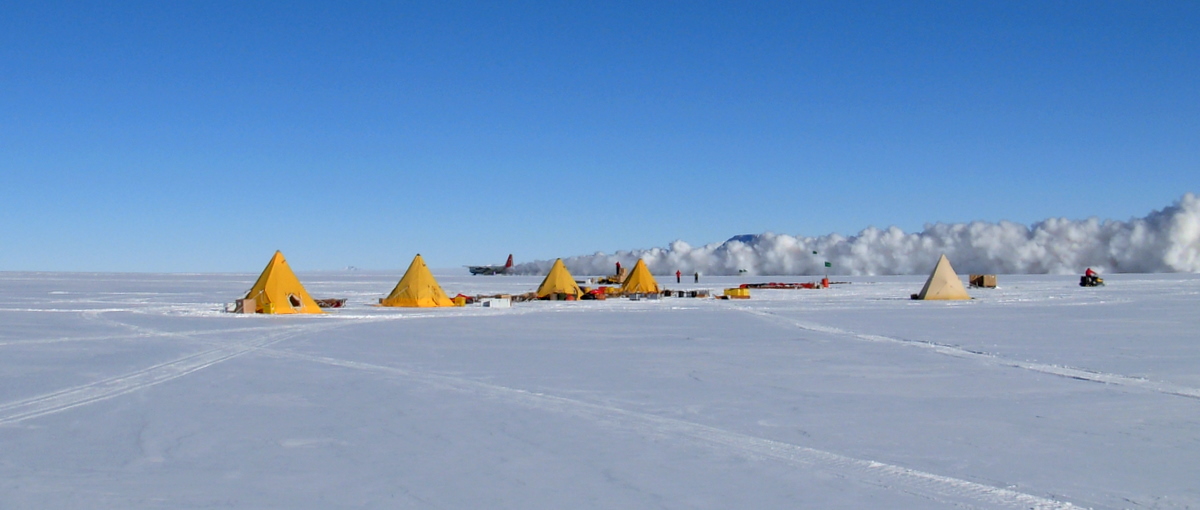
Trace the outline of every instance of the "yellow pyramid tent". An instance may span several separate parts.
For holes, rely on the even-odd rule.
[[[547,297],[554,294],[565,294],[572,295],[576,298],[580,298],[583,294],[582,289],[578,286],[560,258],[556,260],[550,271],[537,290],[536,294],[539,299]]]
[[[397,307],[434,307],[455,306],[454,302],[447,296],[425,264],[421,255],[417,254],[404,275],[388,296],[380,301],[380,306]]]
[[[315,314],[324,313],[306,291],[290,268],[281,252],[277,251],[246,296],[247,300],[254,299],[255,313],[280,314]]]
[[[621,292],[626,294],[647,293],[659,293],[659,286],[645,264],[644,260],[639,259],[629,275],[623,283],[621,287]]]
[[[919,294],[915,295],[913,299],[928,300],[966,300],[971,299],[966,290],[960,278],[954,271],[947,257],[942,254],[927,281]]]

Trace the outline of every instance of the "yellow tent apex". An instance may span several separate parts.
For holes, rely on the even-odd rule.
[[[550,271],[537,290],[536,295],[539,299],[547,297],[554,294],[565,294],[572,295],[576,298],[580,298],[584,294],[582,290],[575,282],[573,277],[566,268],[560,257],[555,262]]]
[[[397,307],[434,307],[455,306],[454,302],[446,295],[426,265],[421,255],[417,254],[404,275],[389,295],[380,301],[380,306]]]
[[[643,294],[658,293],[660,289],[656,281],[643,260],[639,259],[621,287],[621,292],[628,294]]]
[[[286,261],[281,251],[277,250],[268,264],[244,299],[254,299],[255,313],[280,314],[317,314],[324,313],[304,288]]]
[[[960,278],[954,271],[947,257],[942,254],[920,293],[914,296],[914,299],[925,300],[967,300],[971,299]]]

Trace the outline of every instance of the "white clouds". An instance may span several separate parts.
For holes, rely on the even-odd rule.
[[[868,228],[849,238],[836,234],[818,237],[798,237],[772,233],[750,236],[737,236],[725,242],[695,247],[677,240],[666,247],[569,257],[564,260],[571,272],[581,275],[611,274],[617,261],[629,267],[639,258],[644,259],[654,274],[669,274],[679,270],[687,274],[732,275],[742,270],[755,275],[823,274],[825,261],[833,262],[832,274],[874,275],[927,273],[940,253],[945,253],[959,272],[1012,274],[1031,273],[1073,274],[1089,266],[1104,272],[1200,272],[1200,199],[1189,192],[1173,205],[1127,222],[1092,219],[1076,221],[1055,217],[1029,226],[1006,222],[927,225],[920,233],[907,233],[897,228]],[[518,273],[545,273],[553,261],[538,261],[517,265]]]

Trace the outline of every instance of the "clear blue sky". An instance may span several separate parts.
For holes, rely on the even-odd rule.
[[[278,248],[297,269],[403,269],[418,251],[435,267],[501,262],[510,251],[520,261],[663,245],[677,238],[699,245],[744,233],[853,234],[870,225],[919,230],[927,223],[979,220],[1031,223],[1050,217],[1128,219],[1168,205],[1188,191],[1200,192],[1200,2],[541,2],[145,2],[9,2],[0,7],[0,270],[157,271],[258,271]]]

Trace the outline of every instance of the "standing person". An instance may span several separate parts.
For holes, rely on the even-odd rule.
[[[694,275],[694,282],[697,283],[699,282],[699,275],[697,270]]]
[[[681,271],[677,269],[676,274],[677,283],[680,283],[681,281]]]
[[[615,274],[620,275],[621,265],[619,261],[615,262],[616,272]]]

